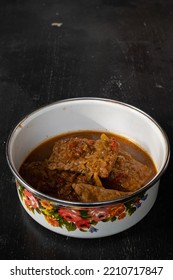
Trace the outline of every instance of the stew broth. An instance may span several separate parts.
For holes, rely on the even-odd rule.
[[[106,200],[110,200],[125,196],[135,191],[140,188],[152,179],[156,175],[157,171],[155,166],[150,156],[142,149],[137,145],[125,138],[121,136],[109,133],[94,131],[82,131],[59,135],[44,142],[32,151],[21,166],[19,172],[23,179],[34,188],[46,194],[60,199],[73,201],[92,202]],[[72,153],[72,160],[73,164],[69,166],[69,159],[60,158],[61,146],[69,155],[69,147],[74,148],[75,153]],[[103,155],[104,152],[106,160],[104,165],[107,173],[97,171],[104,169],[98,165],[98,154]],[[79,151],[79,146],[82,142],[82,150],[85,145],[89,152],[83,156],[83,151]],[[92,162],[91,168],[86,167],[86,157]],[[55,150],[60,148],[59,155]],[[93,163],[93,157],[96,157],[94,165]],[[65,161],[59,166],[60,161]],[[101,163],[104,164],[104,156]],[[78,150],[80,155],[76,156]],[[80,168],[80,164],[85,167]],[[108,146],[107,152],[105,152]],[[85,164],[83,165],[84,159]]]

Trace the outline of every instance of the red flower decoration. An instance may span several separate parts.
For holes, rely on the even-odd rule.
[[[81,220],[80,213],[78,210],[76,210],[65,208],[60,208],[58,211],[59,215],[60,215],[66,220],[70,222],[74,222],[75,223],[80,220]]]
[[[103,220],[107,218],[109,214],[109,208],[94,208],[96,209],[89,210],[88,213],[91,217],[90,220],[99,221]]]
[[[75,223],[77,228],[88,228],[92,225],[88,222],[90,222],[90,219],[86,218],[86,219],[81,217],[80,215],[80,211],[66,208],[60,208],[58,211],[59,215],[61,215],[66,221]]]
[[[82,219],[82,218],[76,222],[77,229],[78,228],[88,228],[92,225],[89,223],[89,219]]]
[[[37,200],[36,199],[28,190],[24,189],[23,193],[24,195],[24,200],[25,204],[29,210],[32,208],[34,209],[39,208],[39,205]]]

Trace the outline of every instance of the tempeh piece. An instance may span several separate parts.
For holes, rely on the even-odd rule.
[[[76,193],[79,197],[81,202],[95,202],[112,200],[120,198],[128,195],[132,193],[130,192],[124,192],[116,190],[109,189],[105,189],[105,188],[92,185],[88,184],[81,183],[75,184],[75,182],[72,186]]]
[[[150,179],[151,175],[151,169],[147,166],[133,158],[131,155],[126,152],[121,150],[118,156],[115,164],[109,176],[105,181],[106,185],[108,185],[110,188],[114,188],[126,191],[130,191],[133,192],[137,190],[147,183]],[[112,183],[112,187],[111,186]]]
[[[101,139],[95,140],[85,138],[81,138],[75,137],[76,138],[63,139],[59,141],[54,145],[52,153],[48,161],[48,168],[52,170],[66,170],[83,174],[87,174],[87,175],[91,176],[96,173],[98,176],[103,178],[108,177],[109,173],[110,173],[117,158],[119,147],[115,139],[115,138],[102,137]]]

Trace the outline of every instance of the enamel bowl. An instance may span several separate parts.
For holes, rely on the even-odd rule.
[[[75,99],[69,99],[57,102],[37,110],[24,118],[14,129],[9,137],[7,145],[7,160],[10,168],[16,179],[17,190],[20,201],[27,213],[37,222],[48,229],[57,233],[68,236],[82,238],[94,238],[103,237],[115,234],[125,230],[131,227],[140,221],[150,210],[154,204],[158,191],[160,178],[168,165],[170,154],[169,142],[165,133],[155,120],[145,113],[138,109],[127,104],[108,99],[92,98],[77,98]],[[121,135],[136,143],[144,149],[152,157],[157,169],[157,174],[149,183],[133,194],[116,200],[92,203],[71,202],[57,199],[46,195],[38,191],[25,182],[18,172],[21,165],[31,151],[42,142],[57,135],[64,133],[79,130],[93,130],[109,132]]]

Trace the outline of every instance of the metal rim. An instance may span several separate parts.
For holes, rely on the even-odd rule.
[[[93,97],[83,97],[79,98],[75,98],[65,99],[43,106],[27,115],[17,124],[11,132],[7,140],[6,147],[6,158],[9,166],[12,172],[16,179],[20,183],[28,190],[38,197],[43,199],[50,200],[58,205],[67,206],[76,206],[85,208],[88,207],[101,207],[113,204],[119,203],[123,203],[130,200],[135,197],[142,192],[146,191],[150,188],[158,181],[165,171],[168,165],[170,157],[170,146],[169,141],[167,135],[160,125],[153,118],[143,111],[129,104],[114,100],[110,99]],[[13,164],[12,164],[9,150],[10,146],[11,140],[15,132],[18,127],[25,119],[42,110],[60,103],[80,101],[89,101],[93,101],[110,102],[124,106],[138,112],[146,117],[155,124],[162,134],[166,144],[167,149],[166,154],[166,158],[164,166],[162,168],[151,181],[141,188],[132,194],[115,200],[104,201],[100,202],[76,202],[58,199],[38,191],[28,184],[20,175]]]

